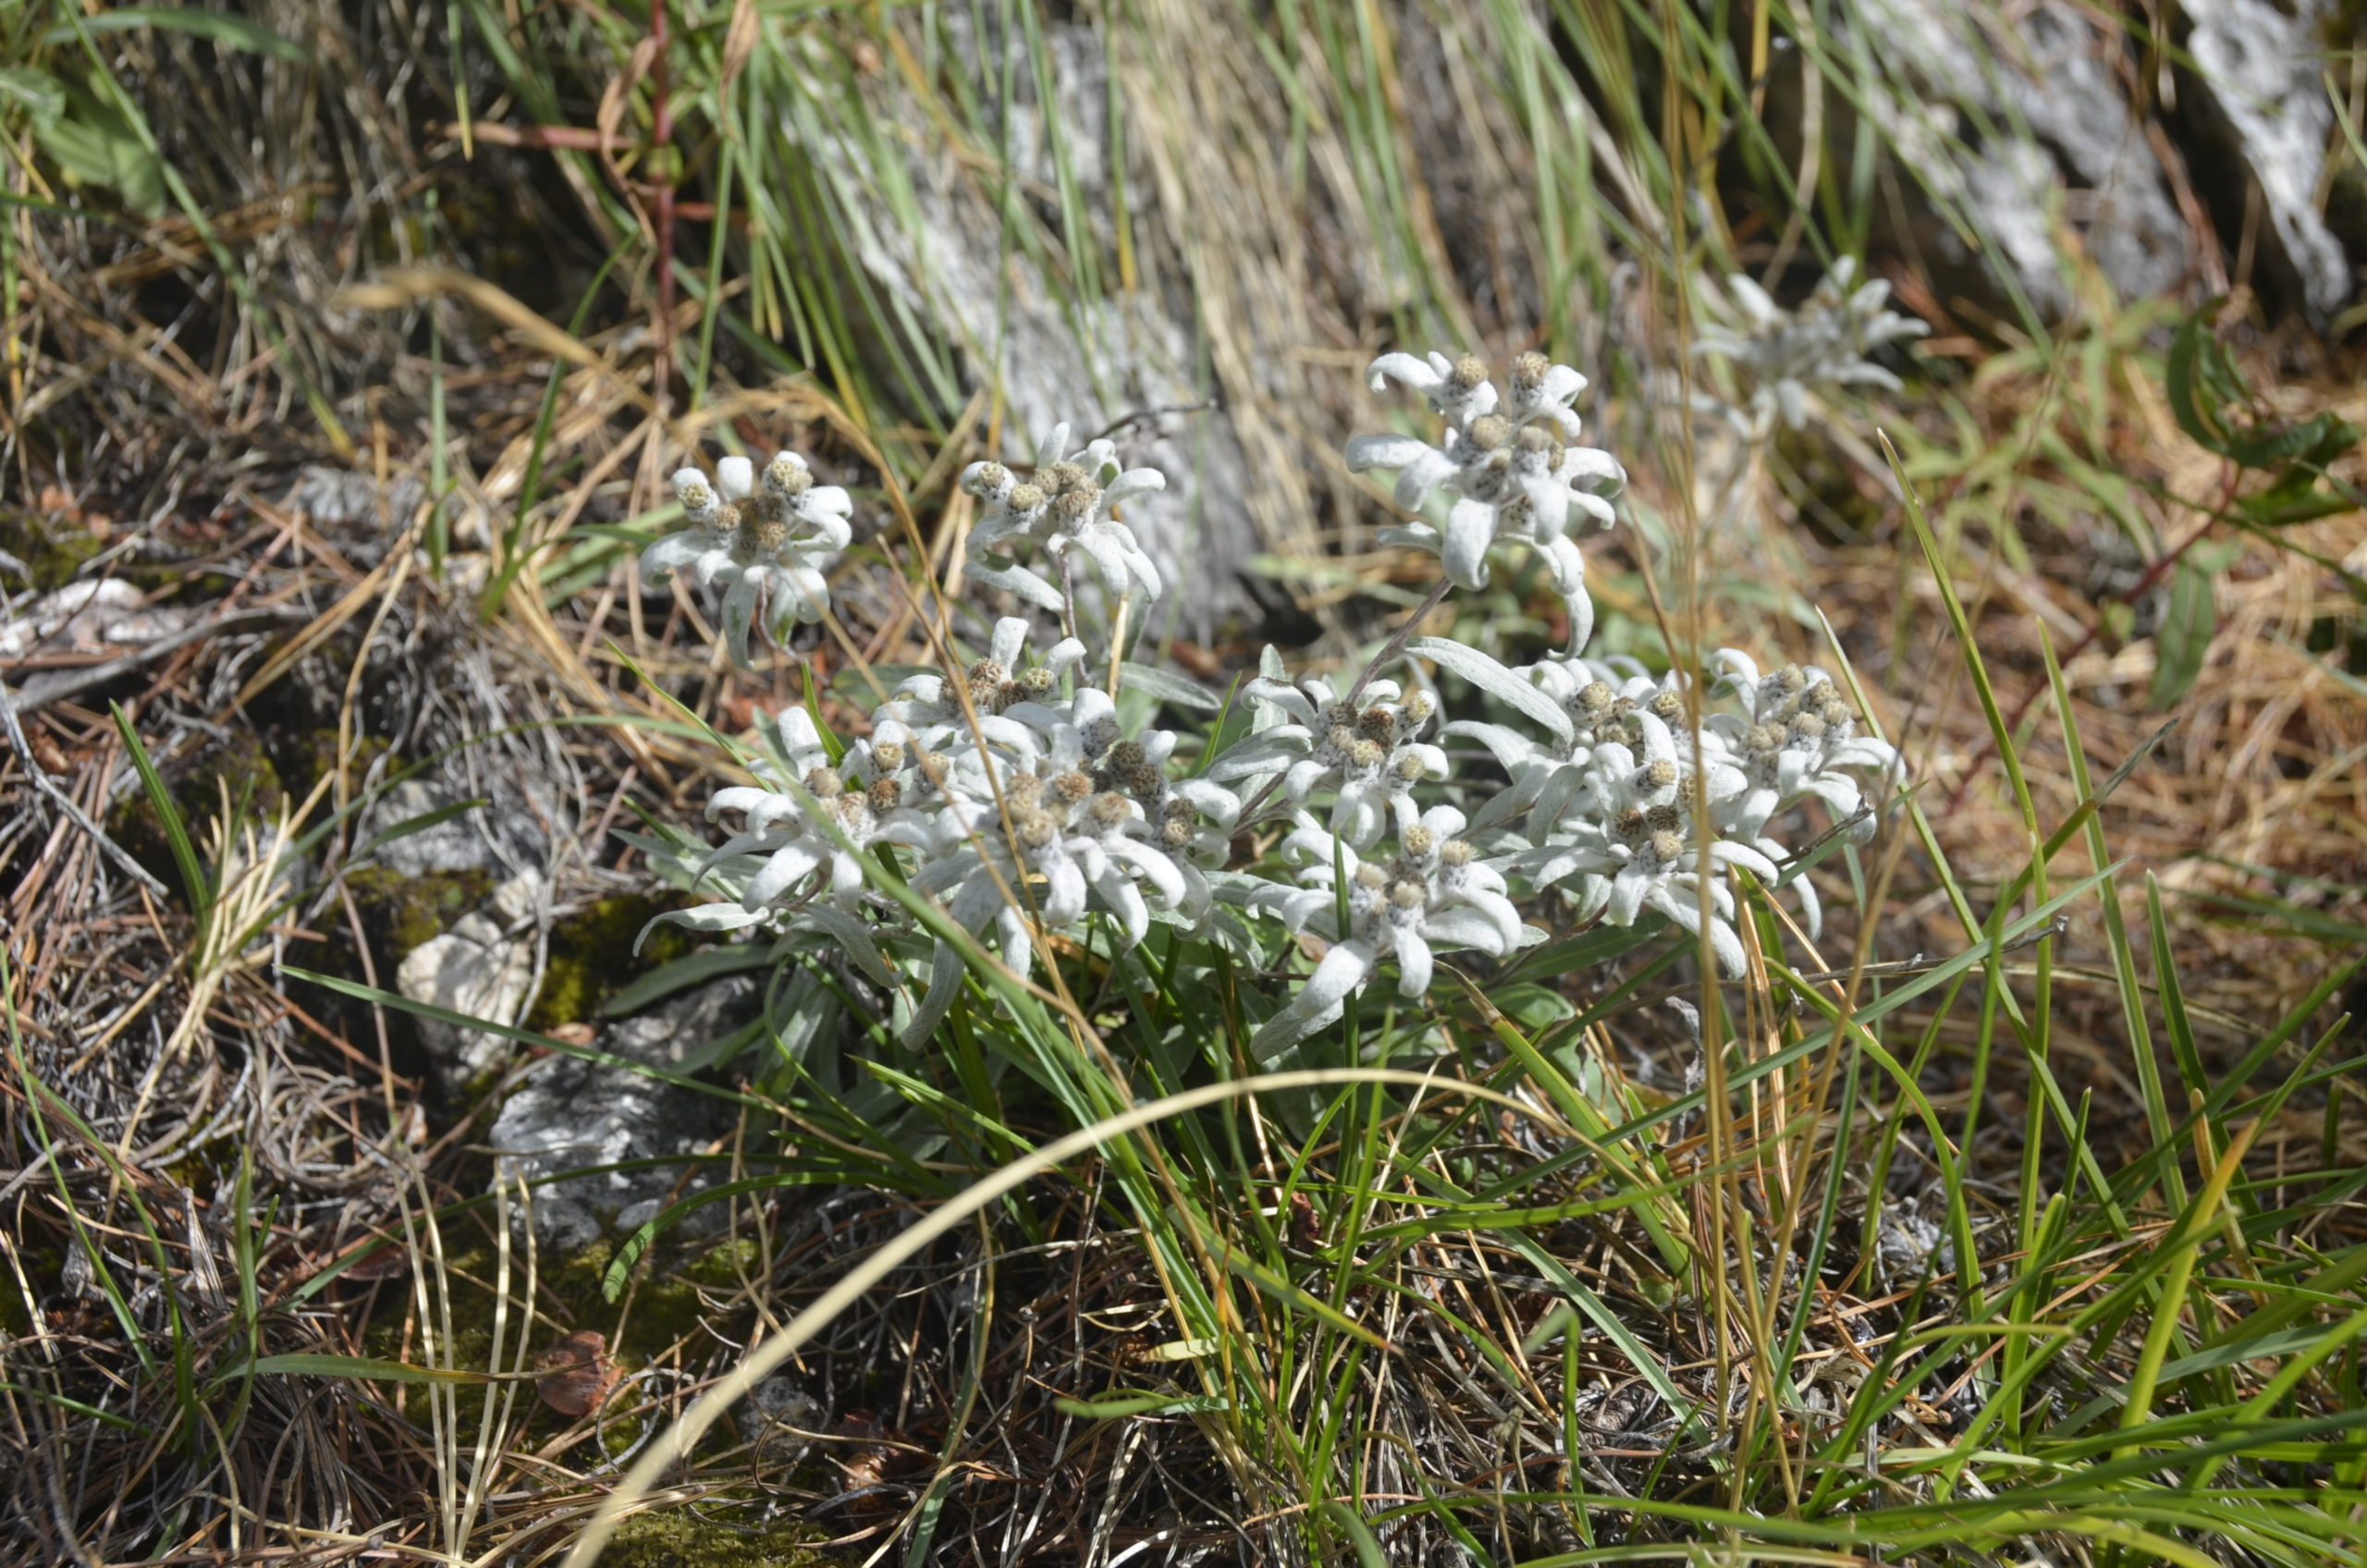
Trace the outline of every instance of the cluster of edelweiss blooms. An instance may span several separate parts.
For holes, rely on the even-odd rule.
[[[1441,717],[1433,692],[1380,679],[1290,680],[1271,648],[1243,690],[1252,719],[1236,740],[1184,766],[1172,731],[1127,729],[1082,640],[1066,634],[1039,652],[1028,619],[1000,619],[982,656],[906,680],[872,715],[868,736],[840,745],[795,706],[760,724],[754,785],[721,790],[707,811],[738,829],[693,869],[727,899],[668,917],[701,929],[765,928],[823,937],[882,987],[908,1045],[929,1038],[962,988],[963,951],[913,922],[866,866],[866,851],[893,845],[904,883],[1024,978],[1045,935],[1090,939],[1089,916],[1128,949],[1162,921],[1239,946],[1261,919],[1326,944],[1305,985],[1261,1024],[1251,1049],[1269,1061],[1322,1028],[1386,964],[1409,1000],[1429,992],[1437,953],[1468,949],[1502,958],[1545,937],[1515,901],[1559,890],[1579,921],[1630,925],[1648,909],[1706,938],[1729,974],[1743,970],[1730,870],[1775,887],[1797,866],[1776,832],[1790,808],[1816,797],[1846,833],[1862,840],[1896,780],[1899,760],[1823,672],[1790,665],[1763,676],[1743,654],[1720,652],[1708,692],[1627,661],[1580,657],[1593,619],[1572,525],[1582,517],[1608,526],[1623,470],[1604,452],[1578,445],[1578,373],[1525,353],[1500,391],[1478,359],[1387,354],[1371,367],[1376,391],[1393,379],[1425,395],[1444,426],[1437,438],[1360,435],[1346,449],[1352,469],[1392,471],[1405,521],[1388,537],[1438,554],[1455,585],[1482,585],[1491,552],[1515,541],[1538,552],[1572,613],[1569,649],[1517,669],[1460,643],[1420,638],[1408,649],[1512,708],[1527,726]],[[781,452],[758,474],[740,458],[675,475],[688,526],[649,546],[643,565],[656,576],[685,567],[723,594],[725,635],[741,659],[759,607],[775,636],[828,606],[820,563],[848,542],[846,493],[815,484],[803,459]],[[971,464],[961,482],[982,508],[969,542],[970,575],[1074,623],[1073,576],[1081,551],[1118,606],[1161,593],[1161,577],[1118,511],[1124,500],[1164,484],[1155,470],[1122,470],[1107,440],[1069,455],[1062,425],[1024,476],[996,461]],[[1445,738],[1464,738],[1490,753],[1509,780],[1494,791],[1453,790]],[[1280,872],[1236,866],[1235,838],[1278,827]],[[1793,879],[1811,929],[1819,915],[1807,880]],[[1731,705],[1704,718],[1708,696]]]
[[[1748,374],[1753,390],[1741,407],[1728,410],[1749,436],[1765,437],[1778,422],[1797,431],[1808,421],[1809,390],[1817,385],[1871,386],[1896,392],[1902,386],[1895,375],[1868,357],[1879,348],[1928,333],[1926,323],[1887,309],[1891,284],[1880,278],[1856,285],[1855,258],[1841,258],[1797,310],[1786,311],[1752,279],[1739,275],[1728,277],[1724,294],[1706,285],[1702,291],[1707,317],[1695,336],[1694,353],[1725,360]]]

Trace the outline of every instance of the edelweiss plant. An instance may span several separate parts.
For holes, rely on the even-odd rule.
[[[1532,351],[1515,358],[1503,397],[1499,395],[1485,361],[1471,354],[1453,360],[1435,351],[1423,360],[1397,352],[1375,360],[1368,377],[1375,391],[1393,380],[1424,394],[1445,423],[1438,443],[1397,435],[1358,435],[1348,443],[1344,456],[1351,472],[1395,471],[1394,500],[1412,519],[1380,534],[1383,541],[1438,553],[1449,581],[1465,589],[1478,589],[1488,582],[1487,556],[1500,542],[1521,541],[1538,552],[1569,610],[1571,652],[1582,649],[1590,637],[1594,612],[1585,587],[1583,556],[1568,531],[1578,515],[1607,528],[1616,520],[1610,499],[1625,484],[1625,470],[1607,452],[1576,444],[1582,423],[1569,405],[1588,384],[1579,373]]]
[[[1435,806],[1417,815],[1408,803],[1400,809],[1396,855],[1387,860],[1366,859],[1304,812],[1282,846],[1285,858],[1299,863],[1296,888],[1269,882],[1249,891],[1249,907],[1276,913],[1291,934],[1313,933],[1332,942],[1298,994],[1267,1022],[1251,1042],[1250,1052],[1263,1060],[1341,1016],[1346,997],[1361,987],[1383,958],[1395,958],[1400,997],[1418,1000],[1430,989],[1436,951],[1473,948],[1500,958],[1545,937],[1542,931],[1522,924],[1502,878],[1463,837],[1464,815],[1450,806]],[[1344,903],[1347,928],[1340,928],[1339,912]]]
[[[1655,680],[1632,664],[1555,659],[1511,670],[1481,653],[1429,640],[1414,645],[1539,722],[1542,741],[1506,726],[1463,720],[1446,729],[1479,741],[1503,766],[1512,782],[1484,809],[1475,832],[1494,835],[1501,865],[1535,888],[1564,888],[1576,902],[1575,918],[1628,926],[1648,908],[1707,937],[1728,974],[1740,974],[1745,962],[1724,873],[1739,867],[1771,887],[1786,880],[1793,853],[1770,831],[1772,818],[1815,797],[1856,837],[1871,834],[1867,793],[1896,782],[1900,759],[1886,742],[1856,735],[1857,715],[1823,671],[1788,666],[1761,680],[1747,655],[1721,649],[1711,662],[1722,674],[1712,694],[1739,696],[1741,712],[1696,717],[1699,707],[1676,673]],[[1821,910],[1805,877],[1794,879],[1811,936],[1821,925]]]
[[[1417,690],[1401,701],[1398,684],[1385,680],[1367,683],[1361,703],[1352,704],[1319,679],[1307,678],[1295,684],[1268,676],[1247,684],[1245,693],[1276,720],[1260,729],[1253,741],[1230,749],[1210,766],[1210,777],[1224,779],[1269,775],[1280,766],[1282,794],[1295,807],[1322,789],[1332,792],[1331,827],[1351,845],[1368,849],[1394,812],[1410,808],[1416,786],[1448,775],[1446,753],[1418,739],[1437,709],[1434,697]]]
[[[1578,657],[1591,622],[1571,519],[1609,522],[1623,472],[1607,454],[1576,446],[1577,374],[1525,354],[1501,394],[1478,361],[1392,354],[1373,365],[1375,386],[1393,379],[1424,393],[1446,423],[1441,441],[1361,435],[1348,448],[1351,467],[1396,470],[1398,501],[1418,517],[1391,536],[1438,550],[1454,584],[1484,582],[1488,553],[1507,539],[1538,548],[1571,606],[1574,649],[1517,669],[1449,639],[1417,639],[1405,649],[1511,711],[1444,721],[1436,692],[1366,670],[1353,680],[1290,680],[1273,649],[1237,695],[1250,720],[1199,746],[1140,721],[1151,704],[1102,684],[1127,668],[1076,634],[1074,561],[1083,554],[1122,621],[1125,603],[1160,591],[1159,576],[1116,508],[1165,482],[1155,470],[1125,470],[1107,439],[1070,454],[1065,425],[1043,443],[1032,473],[976,462],[961,482],[980,502],[969,576],[1058,619],[1047,647],[1026,618],[1001,618],[979,652],[907,678],[870,714],[868,735],[841,744],[799,707],[762,722],[743,760],[754,781],[717,791],[707,815],[739,824],[720,847],[682,858],[687,879],[725,898],[661,918],[708,930],[760,929],[845,952],[908,1047],[928,1042],[948,1016],[982,947],[1023,979],[1054,938],[1122,962],[1162,924],[1204,954],[1224,949],[1266,966],[1277,996],[1244,998],[1258,1021],[1249,1048],[1261,1061],[1278,1060],[1341,1017],[1350,998],[1392,968],[1398,998],[1418,1005],[1444,952],[1505,958],[1545,937],[1547,923],[1633,925],[1650,913],[1702,937],[1729,974],[1743,971],[1736,879],[1797,888],[1811,931],[1819,913],[1787,829],[1809,801],[1859,839],[1898,780],[1898,759],[1822,671],[1788,665],[1765,675],[1741,652],[1713,655],[1706,690],[1635,662]],[[811,560],[846,543],[846,498],[783,453],[757,478],[738,459],[678,475],[687,525],[644,557],[653,573],[686,566],[725,593],[735,657],[760,601],[769,628],[822,614],[828,588]],[[1444,740],[1474,741],[1502,772],[1501,783],[1454,778]],[[1060,566],[1059,582],[1019,563],[1029,551]],[[915,897],[943,912],[935,927],[912,917]],[[1282,996],[1303,948],[1313,970]]]
[[[642,570],[656,582],[687,566],[702,587],[723,587],[722,626],[732,658],[747,666],[751,628],[762,605],[767,633],[779,644],[795,623],[820,620],[830,596],[820,567],[851,542],[851,498],[841,487],[816,484],[810,468],[798,453],[777,452],[759,477],[746,457],[727,457],[719,461],[714,482],[695,467],[679,470],[673,480],[684,516],[684,529],[658,539],[641,557]]]
[[[997,461],[974,462],[961,473],[961,487],[981,502],[983,509],[968,538],[970,576],[1042,607],[1065,613],[1073,594],[1073,553],[1081,552],[1096,567],[1113,604],[1137,587],[1146,600],[1156,600],[1163,591],[1160,574],[1115,510],[1127,497],[1164,488],[1164,476],[1154,469],[1122,470],[1112,442],[1102,437],[1064,459],[1071,426],[1059,423],[1037,451],[1036,472],[1023,479]],[[1015,562],[1018,551],[1036,546],[1061,570],[1060,587]]]
[[[1896,392],[1902,386],[1893,374],[1870,359],[1883,346],[1925,335],[1927,324],[1886,309],[1891,285],[1878,278],[1855,287],[1856,260],[1844,256],[1797,311],[1785,311],[1758,284],[1741,274],[1728,276],[1724,294],[1705,283],[1700,289],[1707,317],[1694,338],[1694,353],[1728,361],[1748,378],[1750,389],[1745,403],[1731,411],[1748,437],[1763,440],[1778,422],[1796,431],[1808,421],[1809,393],[1819,386],[1870,385]]]

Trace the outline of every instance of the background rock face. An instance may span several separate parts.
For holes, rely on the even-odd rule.
[[[948,155],[943,111],[884,71],[867,80],[865,127],[805,100],[781,109],[786,139],[828,151],[813,165],[844,217],[843,268],[883,308],[860,346],[878,375],[950,420],[984,386],[1000,391],[975,412],[1000,456],[1024,459],[1057,421],[1084,435],[1144,410],[1192,407],[1128,427],[1123,457],[1167,472],[1174,488],[1130,507],[1130,520],[1176,589],[1159,607],[1176,631],[1204,641],[1278,597],[1246,563],[1257,556],[1357,549],[1372,510],[1341,483],[1320,434],[1372,420],[1344,374],[1380,346],[1521,348],[1551,333],[1575,363],[1603,379],[1595,334],[1618,331],[1614,296],[1536,269],[1568,180],[1535,163],[1556,129],[1521,123],[1490,94],[1515,73],[1511,35],[1534,28],[1538,50],[1569,44],[1558,9],[1381,6],[1397,43],[1388,95],[1406,131],[1383,172],[1335,131],[1360,105],[1301,98],[1308,80],[1168,0],[1147,5],[1120,30],[1046,16],[1030,43],[1004,6],[975,0],[933,12],[931,68],[961,82],[972,156]],[[1815,62],[1793,45],[1770,76],[1765,119],[1787,182],[1813,138],[1812,178],[1847,193],[1816,214],[1867,227],[1871,250],[1931,278],[1935,301],[1976,333],[2072,314],[2086,264],[2123,300],[2185,299],[2250,284],[2271,314],[2303,313],[2323,328],[2355,298],[2367,247],[2367,189],[2329,99],[2341,0],[2204,0],[2168,9],[2176,34],[2150,40],[2141,10],[2057,0],[1838,0]],[[1614,101],[1656,91],[1648,81],[1591,85],[1581,125],[1623,219],[1649,230],[1665,196],[1628,171],[1656,155],[1620,123]],[[1447,278],[1464,302],[1429,313],[1407,305]],[[1379,220],[1402,196],[1404,234]]]
[[[2257,189],[2261,213],[2256,230],[2263,263],[2281,286],[2294,293],[2311,316],[2322,323],[2358,295],[2360,250],[2349,252],[2327,218],[2340,136],[2326,83],[2335,46],[2355,47],[2356,40],[2336,37],[2341,12],[2336,0],[2189,0],[2178,8],[2188,24],[2184,45],[2192,61],[2192,119],[2201,151],[2239,183],[2215,192],[2223,235],[2238,244],[2246,218],[2239,205],[2232,214],[2224,209],[2250,200],[2241,181]],[[2347,237],[2355,244],[2367,239],[2362,231]]]
[[[2187,62],[2171,67],[2128,30],[2066,0],[2001,9],[1935,0],[1863,0],[1857,23],[1883,68],[1866,105],[1891,148],[1890,171],[1919,210],[1915,234],[1945,282],[1988,310],[2009,309],[2017,291],[2049,318],[2071,305],[2061,237],[2071,234],[2124,301],[2225,288],[2250,255],[2251,282],[2277,307],[2298,309],[2322,324],[2358,294],[2360,251],[2349,251],[2327,215],[2336,170],[2347,163],[2325,80],[2338,20],[2336,0],[2199,0],[2179,8]],[[2198,224],[2216,229],[2216,247],[2199,242]]]
[[[503,877],[531,874],[550,861],[549,836],[531,808],[531,793],[498,770],[488,776],[506,796],[385,843],[376,853],[377,862],[400,875],[411,877],[483,869]],[[441,779],[433,783],[413,778],[395,787],[371,817],[382,829],[423,817],[468,799],[462,779]]]
[[[2000,13],[1933,0],[1870,0],[1859,14],[1872,47],[1894,59],[1869,107],[1921,182],[1934,214],[1933,246],[1959,273],[1997,266],[2042,314],[2059,314],[2071,300],[2061,269],[2059,230],[2075,232],[2122,298],[2139,298],[2177,291],[2190,275],[2189,230],[2172,197],[2169,178],[2128,93],[2125,37],[2064,0],[2043,0],[2007,19]],[[1957,225],[1968,226],[1987,260],[1979,258]]]
[[[620,1068],[555,1056],[534,1066],[497,1119],[488,1140],[499,1154],[499,1178],[512,1185],[572,1170],[692,1152],[716,1140],[734,1125],[734,1108],[726,1101]],[[539,1244],[561,1256],[644,1223],[671,1201],[679,1184],[685,1193],[705,1183],[695,1179],[684,1185],[680,1167],[585,1174],[533,1189],[533,1212]],[[733,976],[671,998],[644,1014],[615,1023],[602,1032],[597,1047],[629,1061],[680,1072],[754,1016],[761,1001],[756,982],[745,976]]]
[[[1218,623],[1255,605],[1240,563],[1260,547],[1244,451],[1233,417],[1209,405],[1219,388],[1194,345],[1192,300],[1152,289],[1115,292],[1064,309],[1073,291],[1047,274],[1064,259],[1014,251],[994,190],[959,160],[938,155],[938,133],[906,98],[886,97],[877,112],[903,122],[909,153],[883,171],[875,145],[856,141],[826,123],[800,129],[838,142],[841,193],[860,214],[855,258],[909,314],[950,340],[972,386],[999,377],[1003,398],[999,456],[1025,464],[1058,423],[1072,425],[1071,450],[1122,419],[1154,410],[1196,410],[1144,419],[1117,437],[1126,466],[1155,466],[1168,477],[1169,489],[1127,503],[1127,520],[1171,586],[1159,613],[1180,615],[1182,632],[1206,641]],[[1016,170],[1037,189],[1073,188],[1092,219],[1088,245],[1115,248],[1113,176],[1107,155],[1108,56],[1095,30],[1076,23],[1047,23],[1044,33],[1054,90],[1047,103],[1019,55],[1021,91],[1000,108]],[[961,55],[979,64],[973,88],[991,103],[1004,76],[997,56],[1024,49],[1024,41],[999,20],[952,8],[945,20]],[[890,190],[909,194],[917,223],[889,211]]]

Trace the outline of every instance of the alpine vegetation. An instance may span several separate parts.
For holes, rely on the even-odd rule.
[[[762,604],[766,630],[776,643],[784,642],[792,624],[820,620],[828,605],[828,587],[820,567],[850,544],[852,501],[840,486],[816,484],[809,465],[798,453],[778,452],[758,477],[747,457],[728,457],[719,461],[714,482],[696,468],[683,468],[673,476],[686,526],[655,543],[641,557],[642,570],[656,582],[687,566],[702,587],[722,586],[722,625],[731,656],[743,667],[749,663],[749,635]]]
[[[1854,258],[1842,257],[1797,311],[1785,311],[1755,281],[1738,274],[1728,278],[1724,294],[1704,281],[1700,288],[1705,316],[1693,341],[1694,353],[1727,361],[1748,380],[1749,391],[1741,403],[1726,409],[1747,438],[1764,439],[1779,423],[1797,431],[1808,421],[1809,394],[1820,386],[1870,386],[1895,392],[1902,386],[1896,376],[1870,358],[1883,346],[1927,334],[1927,324],[1887,309],[1890,283],[1879,278],[1857,286]]]
[[[1540,555],[1555,588],[1568,603],[1572,653],[1589,641],[1593,620],[1582,555],[1569,530],[1578,516],[1608,528],[1616,519],[1611,500],[1625,484],[1625,471],[1606,452],[1576,444],[1582,423],[1570,405],[1588,384],[1582,374],[1532,351],[1515,359],[1505,395],[1499,396],[1487,363],[1477,356],[1387,354],[1373,361],[1368,379],[1377,392],[1394,381],[1423,394],[1445,424],[1437,443],[1407,435],[1376,435],[1353,437],[1343,454],[1351,471],[1395,471],[1394,500],[1408,520],[1380,534],[1382,541],[1437,553],[1451,583],[1468,590],[1485,586],[1488,556],[1502,542],[1523,541]]]
[[[765,719],[735,750],[753,782],[718,790],[707,814],[738,828],[718,846],[643,840],[711,902],[658,917],[701,930],[768,932],[782,960],[816,944],[843,956],[847,997],[910,1049],[933,1042],[982,963],[1023,983],[1059,953],[1102,953],[1119,987],[1157,983],[1134,955],[1161,925],[1175,933],[1161,962],[1263,975],[1241,991],[1259,1062],[1338,1054],[1318,1042],[1358,994],[1387,972],[1400,1009],[1422,1010],[1447,953],[1503,960],[1559,931],[1661,920],[1699,940],[1729,976],[1747,968],[1740,907],[1748,888],[1792,889],[1813,933],[1820,911],[1804,871],[1819,843],[1865,839],[1901,782],[1899,758],[1825,672],[1789,664],[1765,675],[1740,651],[1712,655],[1705,680],[1584,655],[1593,621],[1574,522],[1612,523],[1625,472],[1609,454],[1578,445],[1577,373],[1524,353],[1500,392],[1479,360],[1385,354],[1370,375],[1420,391],[1445,424],[1438,439],[1364,435],[1348,444],[1350,468],[1392,470],[1403,521],[1384,537],[1440,556],[1450,586],[1478,588],[1501,544],[1536,550],[1571,611],[1567,648],[1518,668],[1449,639],[1418,638],[1383,656],[1407,668],[1292,678],[1273,648],[1230,700],[1124,661],[1126,606],[1159,594],[1161,579],[1123,520],[1124,501],[1165,484],[1158,471],[1125,468],[1106,438],[1071,453],[1067,426],[1055,428],[1025,473],[994,460],[970,464],[960,483],[981,505],[969,544],[968,579],[1044,619],[1003,615],[967,653],[942,642],[938,668],[903,678],[853,739],[832,735],[809,704]],[[846,544],[848,499],[784,452],[756,479],[742,459],[677,475],[686,524],[644,556],[652,575],[682,567],[725,594],[724,633],[740,659],[758,607],[774,637],[828,603],[815,558]],[[1077,611],[1079,557],[1107,596],[1106,630],[1085,628]],[[1430,669],[1468,686],[1478,701],[1449,716]],[[1811,805],[1828,820],[1817,845],[1798,837]],[[1481,766],[1457,778],[1451,741]],[[1162,705],[1196,723],[1158,729]]]
[[[1071,427],[1058,424],[1037,451],[1035,472],[1023,479],[997,461],[974,462],[963,471],[960,485],[984,506],[966,545],[971,577],[1041,607],[1068,615],[1078,551],[1096,568],[1113,604],[1135,587],[1148,602],[1162,594],[1160,574],[1115,510],[1129,496],[1164,488],[1164,475],[1153,469],[1121,470],[1111,440],[1098,438],[1073,455],[1064,456]],[[1032,545],[1061,570],[1060,587],[1016,562],[1016,556]]]

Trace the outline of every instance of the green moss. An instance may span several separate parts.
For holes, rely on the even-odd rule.
[[[620,1526],[600,1559],[607,1568],[801,1568],[825,1560],[816,1546],[828,1534],[806,1521],[777,1521],[764,1525],[740,1526],[714,1516],[720,1509],[710,1502],[693,1512],[687,1508],[665,1508],[635,1515]]]
[[[20,1338],[33,1333],[33,1310],[44,1287],[59,1279],[64,1267],[65,1254],[60,1245],[22,1245],[16,1261],[37,1297],[30,1302],[18,1287],[14,1269],[0,1275],[0,1332]]]
[[[602,1288],[607,1268],[613,1256],[613,1244],[603,1239],[565,1258],[544,1257],[540,1260],[542,1283],[550,1295],[581,1317],[587,1313],[596,1317],[614,1317],[614,1307],[606,1302]]]
[[[663,1241],[636,1265],[623,1338],[612,1350],[620,1356],[644,1358],[660,1355],[680,1341],[695,1341],[711,1316],[702,1289],[726,1296],[739,1284],[732,1256],[724,1246],[708,1247],[685,1259]],[[602,1239],[566,1259],[546,1259],[544,1265],[549,1293],[584,1323],[614,1324],[624,1298],[611,1304],[605,1294],[606,1277],[615,1253],[611,1243]],[[740,1260],[754,1266],[754,1243],[741,1243]]]
[[[637,957],[632,949],[648,922],[670,905],[655,898],[635,894],[604,899],[554,923],[549,937],[545,978],[525,1027],[546,1031],[564,1023],[592,1019],[599,1007],[637,976],[690,950],[690,939],[679,927],[668,925],[655,930]]]
[[[346,879],[364,927],[373,937],[374,958],[388,975],[404,956],[449,929],[464,914],[487,900],[494,886],[490,870],[475,869],[407,876],[384,866],[366,866],[350,873]]]
[[[738,1288],[743,1279],[761,1271],[760,1250],[754,1237],[740,1236],[705,1249],[681,1270],[681,1277],[712,1289],[730,1291]]]
[[[33,512],[11,508],[0,508],[0,549],[22,561],[31,571],[32,586],[43,591],[54,590],[72,581],[78,570],[104,547],[101,541],[85,530],[47,520]]]
[[[615,1249],[603,1239],[564,1258],[545,1255],[537,1259],[537,1298],[542,1309],[562,1325],[613,1333],[622,1314],[622,1331],[607,1351],[624,1371],[642,1366],[686,1339],[694,1341],[713,1316],[700,1287],[706,1285],[721,1297],[738,1285],[731,1256],[723,1247],[709,1248],[685,1263],[642,1261],[628,1312],[622,1298],[610,1303],[603,1286]],[[485,1369],[492,1348],[493,1295],[477,1282],[493,1280],[498,1263],[489,1244],[480,1241],[450,1259],[448,1284],[452,1317],[450,1328],[454,1366],[470,1369]],[[411,1298],[406,1291],[387,1293],[363,1337],[367,1354],[395,1359]],[[754,1243],[740,1243],[742,1261],[754,1265]],[[507,1354],[515,1354],[516,1315],[512,1314]],[[555,1333],[546,1324],[536,1328],[537,1347]],[[512,1254],[513,1279],[521,1279],[523,1258]],[[635,1441],[632,1430],[619,1428],[622,1441]]]
[[[363,866],[348,872],[342,881],[353,907],[350,920],[341,900],[334,901],[314,925],[323,939],[303,941],[290,955],[294,966],[393,991],[403,957],[452,927],[461,916],[484,903],[493,891],[494,874],[483,869],[406,876],[384,866]],[[374,1041],[383,1026],[397,1072],[416,1079],[431,1070],[419,1044],[415,1019],[393,1007],[375,1013],[368,1003],[340,992],[291,978],[291,998],[323,1025],[352,1041]],[[367,963],[354,934],[357,924],[367,941]]]
[[[282,730],[274,747],[280,771],[291,792],[301,798],[336,767],[339,743],[339,732],[334,725],[310,728],[291,734]],[[374,762],[392,748],[384,739],[362,734],[354,738],[348,764],[348,780],[358,790]]]

